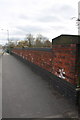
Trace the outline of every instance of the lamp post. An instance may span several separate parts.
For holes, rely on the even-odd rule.
[[[76,21],[76,25],[78,28],[78,36],[80,33],[79,34],[80,29],[80,18],[78,17],[79,18],[75,17],[72,17],[71,20],[75,19]]]
[[[9,43],[9,30],[7,30],[7,35],[8,39],[7,37]]]
[[[4,29],[0,28],[1,31],[4,31],[2,30]],[[1,38],[2,40],[2,37]]]
[[[7,30],[7,39],[9,43],[9,30]],[[1,29],[2,31],[6,29]]]
[[[7,39],[9,47],[8,46],[9,52],[10,54],[10,45],[9,34],[9,30],[7,28],[6,32],[7,30]],[[2,31],[6,29],[1,29]]]
[[[9,46],[9,54],[10,52],[10,45],[9,34],[9,30],[7,28],[7,38]]]

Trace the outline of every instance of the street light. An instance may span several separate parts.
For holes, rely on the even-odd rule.
[[[7,38],[9,46],[9,54],[10,52],[10,45],[9,34],[9,30],[7,28],[7,37],[9,38]]]
[[[80,18],[78,17],[79,18],[75,17],[72,17],[71,20],[74,20],[75,18],[77,28],[78,30],[78,35],[80,35]]]
[[[9,43],[9,30],[7,30],[8,39],[7,37]]]
[[[9,43],[9,30],[7,30],[7,39]],[[2,31],[6,29],[1,29]]]
[[[10,45],[9,34],[9,30],[7,28],[6,32],[7,30],[7,39],[9,46],[9,54],[10,52]],[[0,30],[4,30],[6,29],[2,29]]]

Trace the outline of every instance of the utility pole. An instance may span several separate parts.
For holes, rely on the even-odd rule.
[[[80,35],[80,0],[78,3],[78,35]]]
[[[7,37],[9,43],[9,30],[7,30],[8,39]]]
[[[10,45],[9,34],[9,30],[7,28],[7,38],[9,46],[9,54],[10,52]]]
[[[9,30],[7,28],[6,32],[7,30],[7,39],[9,47],[8,46],[9,52],[10,54],[10,43],[9,34]],[[6,29],[1,29],[2,31]]]

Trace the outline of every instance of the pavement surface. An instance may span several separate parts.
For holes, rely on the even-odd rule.
[[[1,58],[2,54],[0,54],[0,120],[2,117],[2,56]]]
[[[76,106],[71,103],[65,98],[56,91],[54,90],[52,91],[49,86],[47,81],[45,81],[42,77],[38,75],[34,72],[24,63],[20,61],[16,58],[15,57],[8,54],[4,54],[2,58],[2,91],[3,95],[2,96],[2,117],[5,118],[78,118],[78,112]]]

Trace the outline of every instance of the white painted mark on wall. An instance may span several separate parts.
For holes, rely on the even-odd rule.
[[[59,74],[60,72],[59,76],[60,78],[65,79],[65,75],[64,77],[65,73],[64,69],[59,69]]]

